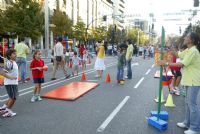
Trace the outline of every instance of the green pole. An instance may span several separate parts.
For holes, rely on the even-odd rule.
[[[160,75],[159,90],[159,95],[158,110],[158,115],[157,120],[159,120],[160,113],[161,109],[161,101],[162,87],[162,82],[163,68],[164,67],[160,66]],[[163,60],[163,50],[165,42],[165,34],[164,27],[162,27],[162,42],[160,56],[160,60]]]

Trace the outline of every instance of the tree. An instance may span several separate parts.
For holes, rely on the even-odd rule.
[[[86,36],[85,38],[86,34],[86,27],[85,23],[81,20],[80,21],[79,20],[75,26],[73,26],[73,35],[77,40],[82,41],[86,40]]]
[[[67,35],[67,36],[71,37],[72,35],[72,25],[73,27],[72,21],[65,12],[63,12],[59,10],[55,10],[53,16],[51,18],[51,23],[57,26],[53,28],[52,29],[53,33],[57,36]]]
[[[0,22],[1,27],[3,27],[2,30],[2,32],[8,32],[15,33],[20,37],[29,37],[33,39],[31,40],[37,40],[38,37],[42,34],[44,26],[43,27],[44,21],[44,17],[42,11],[41,13],[41,8],[39,4],[34,0],[16,0],[16,2],[11,4],[5,11],[1,12],[1,14],[0,16],[2,20]]]
[[[107,37],[107,32],[106,27],[102,26],[97,27],[99,28],[92,29],[89,35],[89,39],[101,40],[105,40]]]

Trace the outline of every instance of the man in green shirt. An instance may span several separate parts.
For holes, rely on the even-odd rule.
[[[29,55],[29,48],[24,42],[24,38],[21,38],[20,41],[21,42],[15,45],[15,49],[17,54],[17,59],[16,61],[18,65],[19,71],[21,76],[21,80],[24,84],[26,81],[26,74],[27,58],[26,60],[28,53]]]

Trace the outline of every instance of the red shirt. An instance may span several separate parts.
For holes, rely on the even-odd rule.
[[[43,67],[44,65],[44,61],[42,59],[38,60],[34,58],[31,63],[30,66],[30,70],[32,68],[39,67]],[[38,78],[44,78],[44,75],[43,70],[41,70],[35,69],[37,70],[32,70],[32,75],[33,79]]]
[[[81,46],[79,49],[80,54],[82,57],[84,53],[83,53],[85,49],[83,49],[85,48]]]
[[[180,71],[181,68],[179,67],[171,67],[170,66],[171,70],[176,71]],[[176,63],[176,59],[177,59],[175,55],[173,55],[172,58],[172,63]]]

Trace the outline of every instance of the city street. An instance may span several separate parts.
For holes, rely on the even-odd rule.
[[[133,80],[126,80],[124,85],[118,85],[116,82],[116,73],[117,71],[116,66],[117,62],[116,57],[107,57],[105,61],[107,67],[102,80],[98,80],[94,78],[95,72],[93,69],[95,57],[91,64],[87,66],[86,77],[87,75],[87,81],[96,82],[100,85],[75,101],[65,101],[49,99],[44,99],[40,102],[31,103],[30,101],[32,94],[33,85],[32,80],[24,84],[19,84],[19,90],[20,94],[16,104],[12,110],[17,112],[17,116],[12,118],[0,118],[0,134],[75,134],[93,134],[97,133],[108,134],[158,134],[162,132],[148,125],[146,120],[149,115],[150,111],[157,109],[157,105],[154,101],[157,95],[159,84],[159,79],[154,78],[155,73],[159,68],[154,66],[154,59],[145,60],[141,57],[134,57],[132,62],[133,76]],[[184,97],[180,96],[173,96],[174,102],[177,106],[174,108],[167,108],[162,105],[162,109],[169,112],[168,130],[161,133],[165,134],[180,134],[184,131],[177,127],[176,123],[183,120],[184,115]],[[65,85],[75,81],[80,81],[81,74],[80,72],[78,77],[71,77],[70,79],[66,80],[61,70],[57,72],[57,80],[53,81],[50,81],[52,70],[52,65],[48,60],[44,60],[49,67],[49,70],[45,74],[45,82],[42,89],[42,94],[52,90],[63,85]],[[1,88],[0,97],[1,105],[6,101],[7,96],[4,88]],[[112,84],[105,84],[105,78],[107,73],[111,74]],[[164,86],[164,95],[166,100],[168,94],[167,88]],[[28,74],[31,76],[29,70]]]

